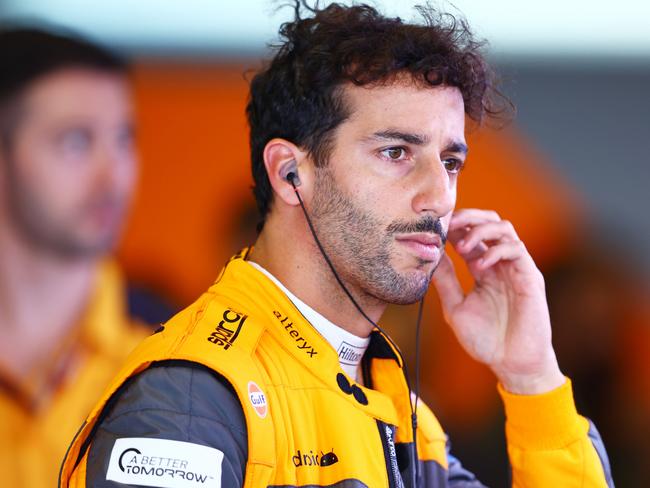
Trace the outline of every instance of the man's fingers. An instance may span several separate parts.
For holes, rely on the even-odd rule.
[[[501,261],[513,261],[529,255],[522,241],[510,241],[489,248],[481,259],[477,263],[477,267],[483,271]]]
[[[500,216],[492,210],[470,209],[461,209],[453,214],[448,231],[448,240],[466,262],[474,261],[482,257],[492,247],[502,243],[520,241],[512,224],[506,220],[501,220]]]
[[[474,246],[465,246],[461,248],[455,247],[456,252],[462,257],[465,262],[473,261],[483,256],[486,251],[487,251],[488,247],[484,242],[480,241]]]
[[[433,275],[433,282],[439,296],[445,315],[464,300],[464,292],[457,278],[453,264],[447,255],[443,254],[439,264]]]
[[[502,221],[480,224],[474,227],[470,228],[462,238],[454,244],[459,253],[464,253],[468,252],[476,247],[482,242],[495,242],[514,241],[519,240],[512,224],[509,221],[503,220]]]
[[[453,213],[450,223],[449,229],[451,230],[480,224],[490,222],[497,222],[501,220],[499,214],[492,210],[472,209],[461,209]]]

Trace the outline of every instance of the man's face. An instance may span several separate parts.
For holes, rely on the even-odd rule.
[[[464,137],[464,104],[459,89],[446,87],[425,87],[405,81],[385,86],[359,87],[350,85],[344,88],[344,99],[351,111],[351,116],[336,129],[329,161],[322,168],[317,168],[312,210],[316,230],[335,266],[345,281],[382,302],[404,304],[418,301],[428,288],[431,277],[441,257],[449,223],[455,203],[458,172],[464,162],[467,150]]]
[[[134,186],[137,169],[133,145],[132,109],[127,80],[118,74],[84,69],[64,69],[41,78],[28,87],[21,96],[19,115],[10,145],[0,158],[3,185],[11,224],[29,245],[66,258],[93,257],[110,250],[119,234]]]

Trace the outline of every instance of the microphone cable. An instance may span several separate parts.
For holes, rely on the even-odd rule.
[[[409,392],[409,404],[411,412],[411,422],[414,450],[414,475],[413,484],[416,488],[419,475],[419,461],[417,447],[417,408],[419,396],[420,343],[419,345],[421,322],[423,311],[424,297],[420,300],[416,325],[416,386],[414,391],[415,397],[414,402],[410,397],[412,391],[408,371],[407,365],[399,349],[396,344],[382,328],[367,315],[347,288],[340,277],[318,238],[317,234],[294,180],[297,175],[293,172],[289,172],[286,176],[287,181],[289,181],[293,188],[305,217],[311,233],[323,257],[341,288],[354,306],[364,318],[368,322],[375,328],[385,337],[396,352],[401,362],[403,372]]]

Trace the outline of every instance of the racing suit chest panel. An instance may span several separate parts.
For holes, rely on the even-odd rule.
[[[269,354],[273,337],[266,337],[261,340],[256,356],[263,365],[262,369],[268,376],[266,392],[274,425],[277,461],[273,482],[273,486],[329,486],[345,480],[357,480],[363,484],[357,486],[389,486],[388,469],[384,456],[384,449],[377,425],[377,419],[359,404],[352,394],[348,395],[332,387],[295,362],[291,356],[286,356],[279,362],[276,354]]]
[[[233,306],[244,308],[256,322],[264,322],[266,326],[254,352],[254,360],[259,366],[265,382],[269,386],[267,394],[275,428],[277,462],[274,484],[287,486],[318,485],[327,486],[337,481],[357,479],[370,486],[388,486],[394,468],[385,458],[384,439],[377,423],[383,423],[395,427],[395,443],[412,443],[410,420],[410,396],[403,372],[395,357],[372,359],[372,389],[356,384],[341,371],[337,353],[315,330],[288,301],[285,296],[267,296],[270,306],[254,310],[231,289],[228,298],[239,298],[240,302]],[[420,425],[424,452],[428,454],[423,460],[433,460],[446,467],[445,437],[435,417],[421,404],[426,413]],[[374,331],[371,342],[385,345],[385,339]],[[266,287],[263,292],[271,294]]]
[[[229,264],[217,283],[194,304],[167,323],[163,331],[148,339],[138,348],[88,419],[88,425],[74,443],[64,466],[62,483],[64,487],[76,468],[83,471],[84,445],[92,440],[92,428],[106,403],[121,384],[156,361],[179,359],[200,363],[220,374],[232,384],[244,411],[248,431],[249,457],[246,469],[245,486],[270,486],[331,485],[349,480],[358,480],[357,486],[387,487],[390,467],[385,461],[384,450],[376,421],[397,427],[396,439],[400,439],[400,430],[410,422],[398,414],[409,401],[407,388],[397,407],[391,395],[356,384],[340,370],[337,352],[302,317],[279,289],[242,259]],[[384,371],[386,383],[397,384],[404,381],[400,367]]]

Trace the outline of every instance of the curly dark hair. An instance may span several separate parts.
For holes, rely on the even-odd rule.
[[[295,12],[295,20],[283,24],[280,29],[281,44],[273,46],[275,54],[266,67],[254,76],[251,82],[247,113],[250,130],[250,143],[254,193],[261,219],[258,230],[262,229],[271,205],[273,194],[263,160],[264,147],[272,138],[285,138],[308,152],[317,165],[324,165],[328,158],[333,130],[348,117],[349,113],[342,96],[342,86],[347,83],[362,85],[391,83],[396,77],[405,73],[427,85],[456,87],[461,91],[467,116],[479,123],[487,116],[498,117],[507,111],[508,102],[497,89],[494,75],[480,52],[485,43],[474,38],[465,19],[424,6],[416,7],[424,21],[417,24],[407,23],[398,18],[385,17],[374,8],[365,4],[349,6],[333,3],[323,8],[308,5],[307,0],[294,0],[292,6]],[[303,18],[304,11],[311,15]]]

